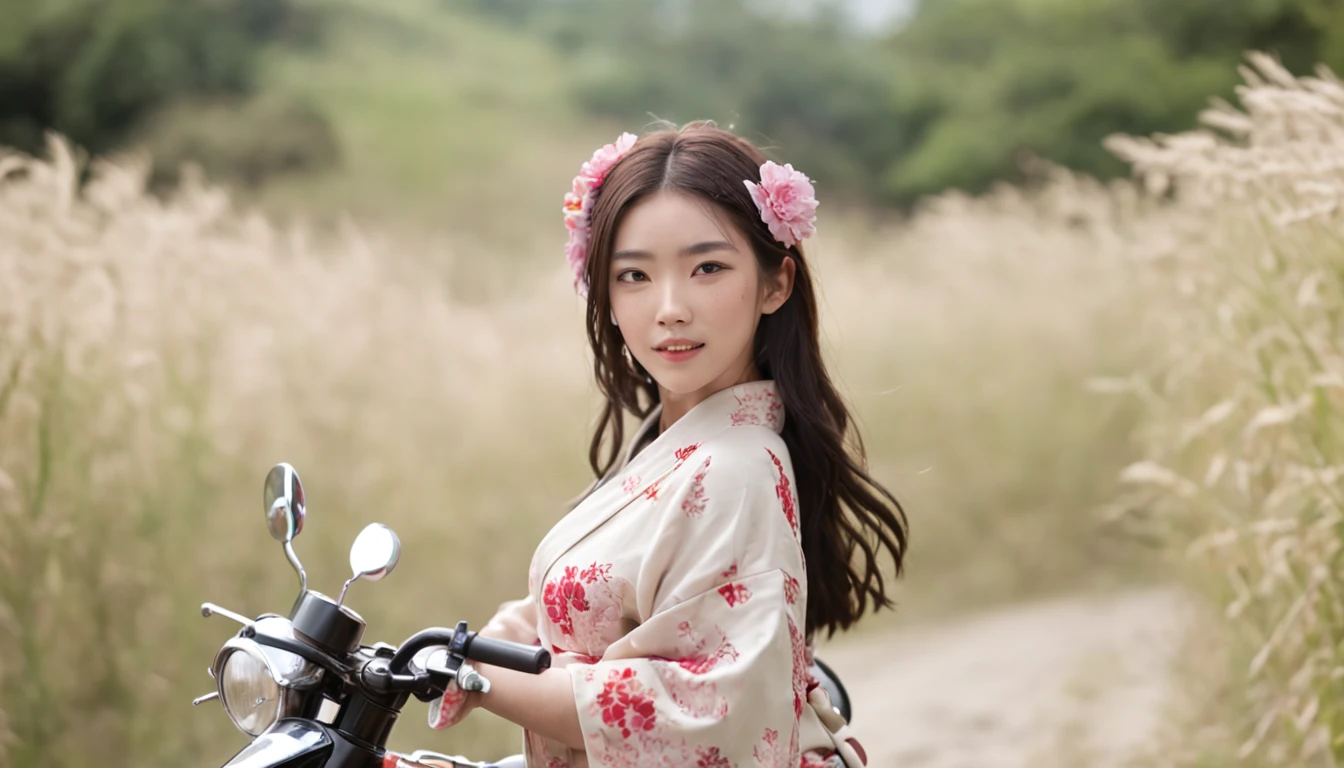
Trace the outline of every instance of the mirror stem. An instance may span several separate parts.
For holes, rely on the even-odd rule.
[[[344,583],[337,602],[337,607],[343,606],[343,600],[350,585],[360,577],[357,576],[353,576]]]
[[[307,591],[307,586],[306,573],[303,568],[292,547],[292,542],[288,541],[283,544],[285,553],[294,568],[298,574],[300,582],[300,592],[301,594]]]

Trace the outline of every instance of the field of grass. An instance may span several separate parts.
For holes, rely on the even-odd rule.
[[[1147,254],[1155,323],[1168,344],[1127,386],[1145,406],[1142,434],[1146,457],[1123,473],[1136,489],[1129,501],[1131,519],[1185,553],[1188,578],[1210,596],[1221,617],[1209,647],[1230,666],[1205,689],[1216,704],[1197,722],[1221,737],[1192,751],[1191,764],[1334,766],[1344,757],[1344,598],[1339,589],[1344,538],[1344,440],[1344,260],[1339,148],[1344,141],[1344,88],[1332,73],[1296,80],[1268,57],[1257,56],[1245,67],[1240,110],[1224,105],[1204,115],[1208,129],[1153,140],[1116,138],[1112,145],[1154,189],[1172,190],[1180,216],[1168,223],[1164,246]]]
[[[296,547],[317,590],[339,587],[349,540],[371,519],[389,523],[403,538],[403,562],[387,581],[354,586],[351,601],[370,622],[369,640],[398,641],[422,626],[484,621],[498,602],[521,595],[532,548],[587,478],[584,457],[595,407],[580,306],[567,284],[557,203],[579,161],[624,127],[592,124],[565,105],[563,69],[552,53],[427,0],[322,0],[332,24],[321,52],[276,51],[267,65],[269,87],[310,99],[331,118],[345,163],[324,176],[286,180],[244,200],[197,182],[166,201],[144,194],[145,163],[132,157],[97,163],[91,186],[77,194],[81,159],[60,142],[41,160],[0,154],[0,767],[223,761],[244,742],[213,704],[193,711],[188,701],[211,688],[203,669],[232,628],[197,614],[205,599],[251,614],[288,607],[296,580],[263,527],[257,486],[274,461],[294,462],[309,489],[310,521]],[[1209,629],[1207,658],[1227,661],[1217,728],[1180,730],[1172,752],[1211,764],[1334,765],[1340,729],[1339,474],[1341,235],[1334,149],[1344,142],[1344,91],[1331,79],[1296,81],[1262,61],[1239,114],[1226,109],[1209,118],[1228,132],[1115,143],[1148,187],[1100,184],[1051,170],[1035,190],[932,199],[906,221],[883,223],[830,205],[808,253],[820,282],[826,351],[857,418],[875,474],[907,504],[914,536],[898,622],[1059,590],[1099,588],[1167,575],[1133,533],[1181,555],[1179,569],[1226,618]],[[420,727],[424,709],[412,703],[391,744],[493,756],[516,747],[514,729],[482,715],[445,734]],[[1215,735],[1196,749],[1179,739],[1197,731]],[[1206,664],[1192,675],[1222,681]]]
[[[390,524],[404,540],[402,564],[388,580],[354,587],[351,600],[370,622],[369,640],[398,641],[422,626],[483,621],[500,601],[521,595],[532,547],[586,479],[585,454],[594,401],[577,303],[555,245],[508,260],[457,251],[451,236],[412,241],[353,227],[325,234],[282,228],[235,210],[221,191],[193,186],[166,203],[141,194],[142,165],[100,165],[85,195],[73,194],[78,162],[61,144],[48,162],[6,157],[0,178],[0,643],[0,692],[6,763],[16,766],[221,761],[243,741],[219,711],[186,704],[211,687],[203,669],[231,628],[196,612],[205,599],[252,614],[290,605],[296,580],[263,528],[257,488],[272,462],[296,464],[309,490],[310,520],[297,546],[315,589],[338,587],[350,538],[371,519]],[[1023,196],[1010,190],[982,201],[949,198],[933,204],[909,224],[866,234],[836,215],[811,247],[826,311],[825,344],[869,446],[874,471],[908,504],[914,533],[909,578],[897,594],[904,614],[915,617],[1045,591],[1111,583],[1132,564],[1132,549],[1099,529],[1091,511],[1112,496],[1118,469],[1136,457],[1125,440],[1134,412],[1085,390],[1087,377],[1130,370],[1139,340],[1129,338],[1128,269],[1113,232],[1126,213],[1108,206],[1103,189],[1065,178],[1052,196]],[[392,744],[496,755],[515,746],[513,730],[484,716],[445,734],[417,726],[424,709],[412,704]],[[1050,224],[1067,211],[1074,226]]]

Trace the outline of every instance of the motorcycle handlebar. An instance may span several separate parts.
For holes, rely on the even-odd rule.
[[[421,631],[407,640],[394,654],[389,664],[392,674],[404,674],[415,654],[426,647],[443,646],[458,657],[532,674],[537,674],[550,667],[551,659],[550,652],[540,647],[482,637],[467,630],[465,622],[461,622],[456,629],[434,628]]]
[[[538,674],[551,666],[551,656],[548,650],[541,647],[488,638],[471,633],[465,645],[465,656],[470,660],[532,674]]]

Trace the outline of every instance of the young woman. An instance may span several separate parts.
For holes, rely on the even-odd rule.
[[[895,498],[866,474],[861,440],[848,445],[849,416],[820,359],[815,293],[800,242],[814,231],[814,189],[802,173],[767,161],[758,148],[708,122],[637,137],[627,133],[586,162],[566,199],[567,255],[584,298],[596,380],[607,401],[588,454],[598,480],[542,540],[531,563],[528,597],[504,605],[481,634],[551,648],[554,667],[537,677],[486,666],[491,691],[466,695],[454,688],[430,708],[431,727],[448,728],[478,705],[524,727],[527,765],[542,768],[592,766],[862,766],[864,753],[808,674],[811,638],[853,626],[869,605],[890,606],[879,557],[885,549],[899,575],[907,539],[907,522]],[[627,411],[643,421],[623,451]]]

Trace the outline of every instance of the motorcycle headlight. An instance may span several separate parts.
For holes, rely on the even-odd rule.
[[[227,713],[239,729],[253,736],[259,735],[280,718],[280,711],[284,696],[284,691],[271,674],[263,657],[251,649],[237,649],[225,659],[219,678],[220,699]]]
[[[226,642],[217,655],[212,668],[217,684],[220,701],[229,717],[240,730],[252,736],[260,735],[281,718],[299,715],[302,704],[302,692],[316,686],[320,680],[321,668],[289,652],[259,644],[250,638],[236,637]],[[288,621],[277,616],[256,622],[257,632],[293,637]]]

